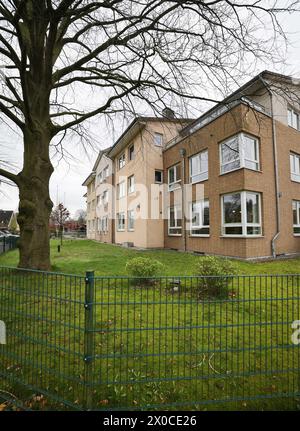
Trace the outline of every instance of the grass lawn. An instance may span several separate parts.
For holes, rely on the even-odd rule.
[[[126,275],[125,268],[126,262],[130,259],[137,256],[143,256],[152,257],[163,263],[165,268],[164,275],[169,276],[175,276],[194,275],[194,267],[197,260],[202,258],[199,255],[168,250],[147,250],[141,251],[133,249],[128,249],[113,245],[99,243],[87,240],[65,240],[61,253],[57,252],[58,241],[52,240],[51,245],[52,271],[83,275],[88,270],[94,270],[97,276],[113,276]],[[264,262],[247,262],[234,260],[238,268],[240,274],[279,274],[296,273],[300,274],[300,258],[288,259]],[[18,261],[18,251],[12,251],[0,256],[0,266],[16,266]]]
[[[95,355],[89,379],[92,383],[92,408],[104,409],[125,408],[134,409],[160,406],[167,409],[230,409],[239,410],[296,409],[299,404],[300,391],[299,374],[299,348],[291,344],[291,322],[300,318],[300,279],[296,276],[285,276],[277,279],[264,277],[255,279],[243,278],[233,280],[230,286],[231,298],[226,300],[200,300],[195,296],[196,280],[183,281],[179,293],[171,293],[170,281],[165,279],[153,286],[134,286],[128,280],[96,279],[93,330]],[[81,275],[74,277],[0,271],[0,319],[7,323],[9,344],[0,348],[0,373],[4,371],[5,378],[0,379],[0,389],[14,393],[19,399],[27,399],[32,408],[61,409],[67,408],[59,402],[61,398],[74,405],[82,406],[85,395],[84,377],[85,369],[83,358],[85,350],[84,333],[84,275],[86,270],[95,270],[97,276],[125,275],[125,263],[134,256],[153,256],[165,265],[165,276],[192,275],[194,266],[200,256],[172,251],[139,251],[87,241],[66,241],[60,254],[57,253],[57,241],[51,243],[53,271]],[[237,262],[240,274],[300,274],[300,258],[279,261],[259,263]],[[0,256],[0,266],[15,266],[17,262],[17,251]],[[44,393],[44,398],[36,400],[33,394]],[[28,386],[24,392],[24,381]]]

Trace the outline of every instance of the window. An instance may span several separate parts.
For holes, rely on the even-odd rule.
[[[291,180],[298,182],[300,182],[300,155],[294,154],[290,154],[290,164],[291,176]]]
[[[163,135],[159,133],[154,133],[154,142],[155,146],[158,146],[162,147],[163,145]]]
[[[295,235],[300,235],[300,201],[294,201],[292,202],[293,216],[293,231]]]
[[[125,188],[125,181],[122,182],[117,185],[118,197],[118,199],[125,197],[126,193]]]
[[[163,172],[159,170],[155,170],[155,183],[162,184],[163,182]]]
[[[128,194],[133,193],[135,190],[135,184],[134,175],[133,175],[129,177],[128,178]]]
[[[259,145],[257,139],[245,134],[241,133],[220,144],[220,154],[221,172],[222,174],[241,168],[246,168],[254,170],[259,170]]]
[[[109,166],[106,166],[103,172],[103,177],[106,179],[109,175]]]
[[[294,128],[295,129],[300,130],[300,124],[299,117],[299,113],[298,113],[291,108],[288,108],[288,124],[289,126]]]
[[[129,210],[128,213],[128,231],[134,231],[134,221],[135,223],[134,214],[134,210]]]
[[[129,147],[128,154],[130,162],[132,160],[134,160],[135,154],[134,149],[134,145],[132,145]]]
[[[259,193],[243,191],[222,196],[222,234],[232,236],[257,236],[261,235],[261,228],[260,201],[261,201]]]
[[[208,152],[209,151],[205,150],[196,155],[191,157],[190,160],[190,182],[193,183],[200,182],[208,179]]]
[[[122,213],[118,213],[117,216],[117,230],[120,231],[124,231],[125,229],[125,214],[123,211]]]
[[[182,221],[181,208],[177,206],[175,206],[169,208],[168,225],[168,234],[171,235],[181,235],[182,225]]]
[[[108,230],[108,217],[106,216],[102,218],[101,221],[101,231],[103,232],[107,232]]]
[[[125,152],[120,158],[119,156],[118,162],[118,166],[119,170],[123,168],[125,165]]]
[[[168,169],[168,181],[169,191],[171,191],[179,187],[180,186],[181,178],[181,166],[182,165],[178,164]]]
[[[191,206],[191,223],[190,234],[193,236],[208,236],[210,232],[209,209],[209,201],[210,200],[206,199],[201,201],[192,203]]]
[[[98,175],[98,183],[102,183],[103,175],[102,170]]]
[[[108,203],[108,192],[107,190],[103,192],[102,197],[102,204],[105,205]]]

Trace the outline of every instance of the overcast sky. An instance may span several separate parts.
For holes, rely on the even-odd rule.
[[[78,145],[72,145],[72,154],[76,158],[68,163],[61,161],[54,160],[55,171],[51,179],[50,191],[52,200],[56,204],[62,201],[73,214],[80,208],[85,208],[85,200],[83,197],[85,190],[81,185],[90,172],[97,155],[97,150],[90,149],[86,152]],[[287,33],[289,44],[285,64],[266,64],[257,68],[257,74],[263,69],[272,70],[276,72],[296,76],[300,78],[300,45],[299,14],[287,16],[282,20],[282,25]],[[126,127],[132,118],[122,121],[115,122],[113,130],[106,125],[106,121],[98,117],[90,125],[94,138],[98,148],[105,148],[113,143]],[[0,125],[0,140],[1,156],[4,151],[5,159],[20,165],[22,150],[22,144],[21,137],[15,131],[6,129],[8,128]],[[6,186],[2,184],[0,188],[0,209],[8,209],[17,210],[18,206],[18,188]]]

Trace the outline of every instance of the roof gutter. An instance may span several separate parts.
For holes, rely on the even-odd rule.
[[[275,184],[275,190],[276,212],[276,232],[271,241],[272,256],[276,259],[276,242],[280,234],[280,211],[279,188],[279,182],[278,165],[277,146],[276,125],[274,115],[274,99],[272,91],[269,89],[268,85],[261,75],[259,78],[267,90],[270,96],[271,106],[272,128],[273,151],[274,155],[274,162]]]

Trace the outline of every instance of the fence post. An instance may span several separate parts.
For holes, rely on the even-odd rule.
[[[93,373],[93,369],[94,341],[94,334],[93,330],[94,322],[94,303],[94,271],[86,271],[85,286],[85,317],[84,346],[85,380],[85,405],[87,410],[92,410],[92,394],[93,388],[92,383]]]

